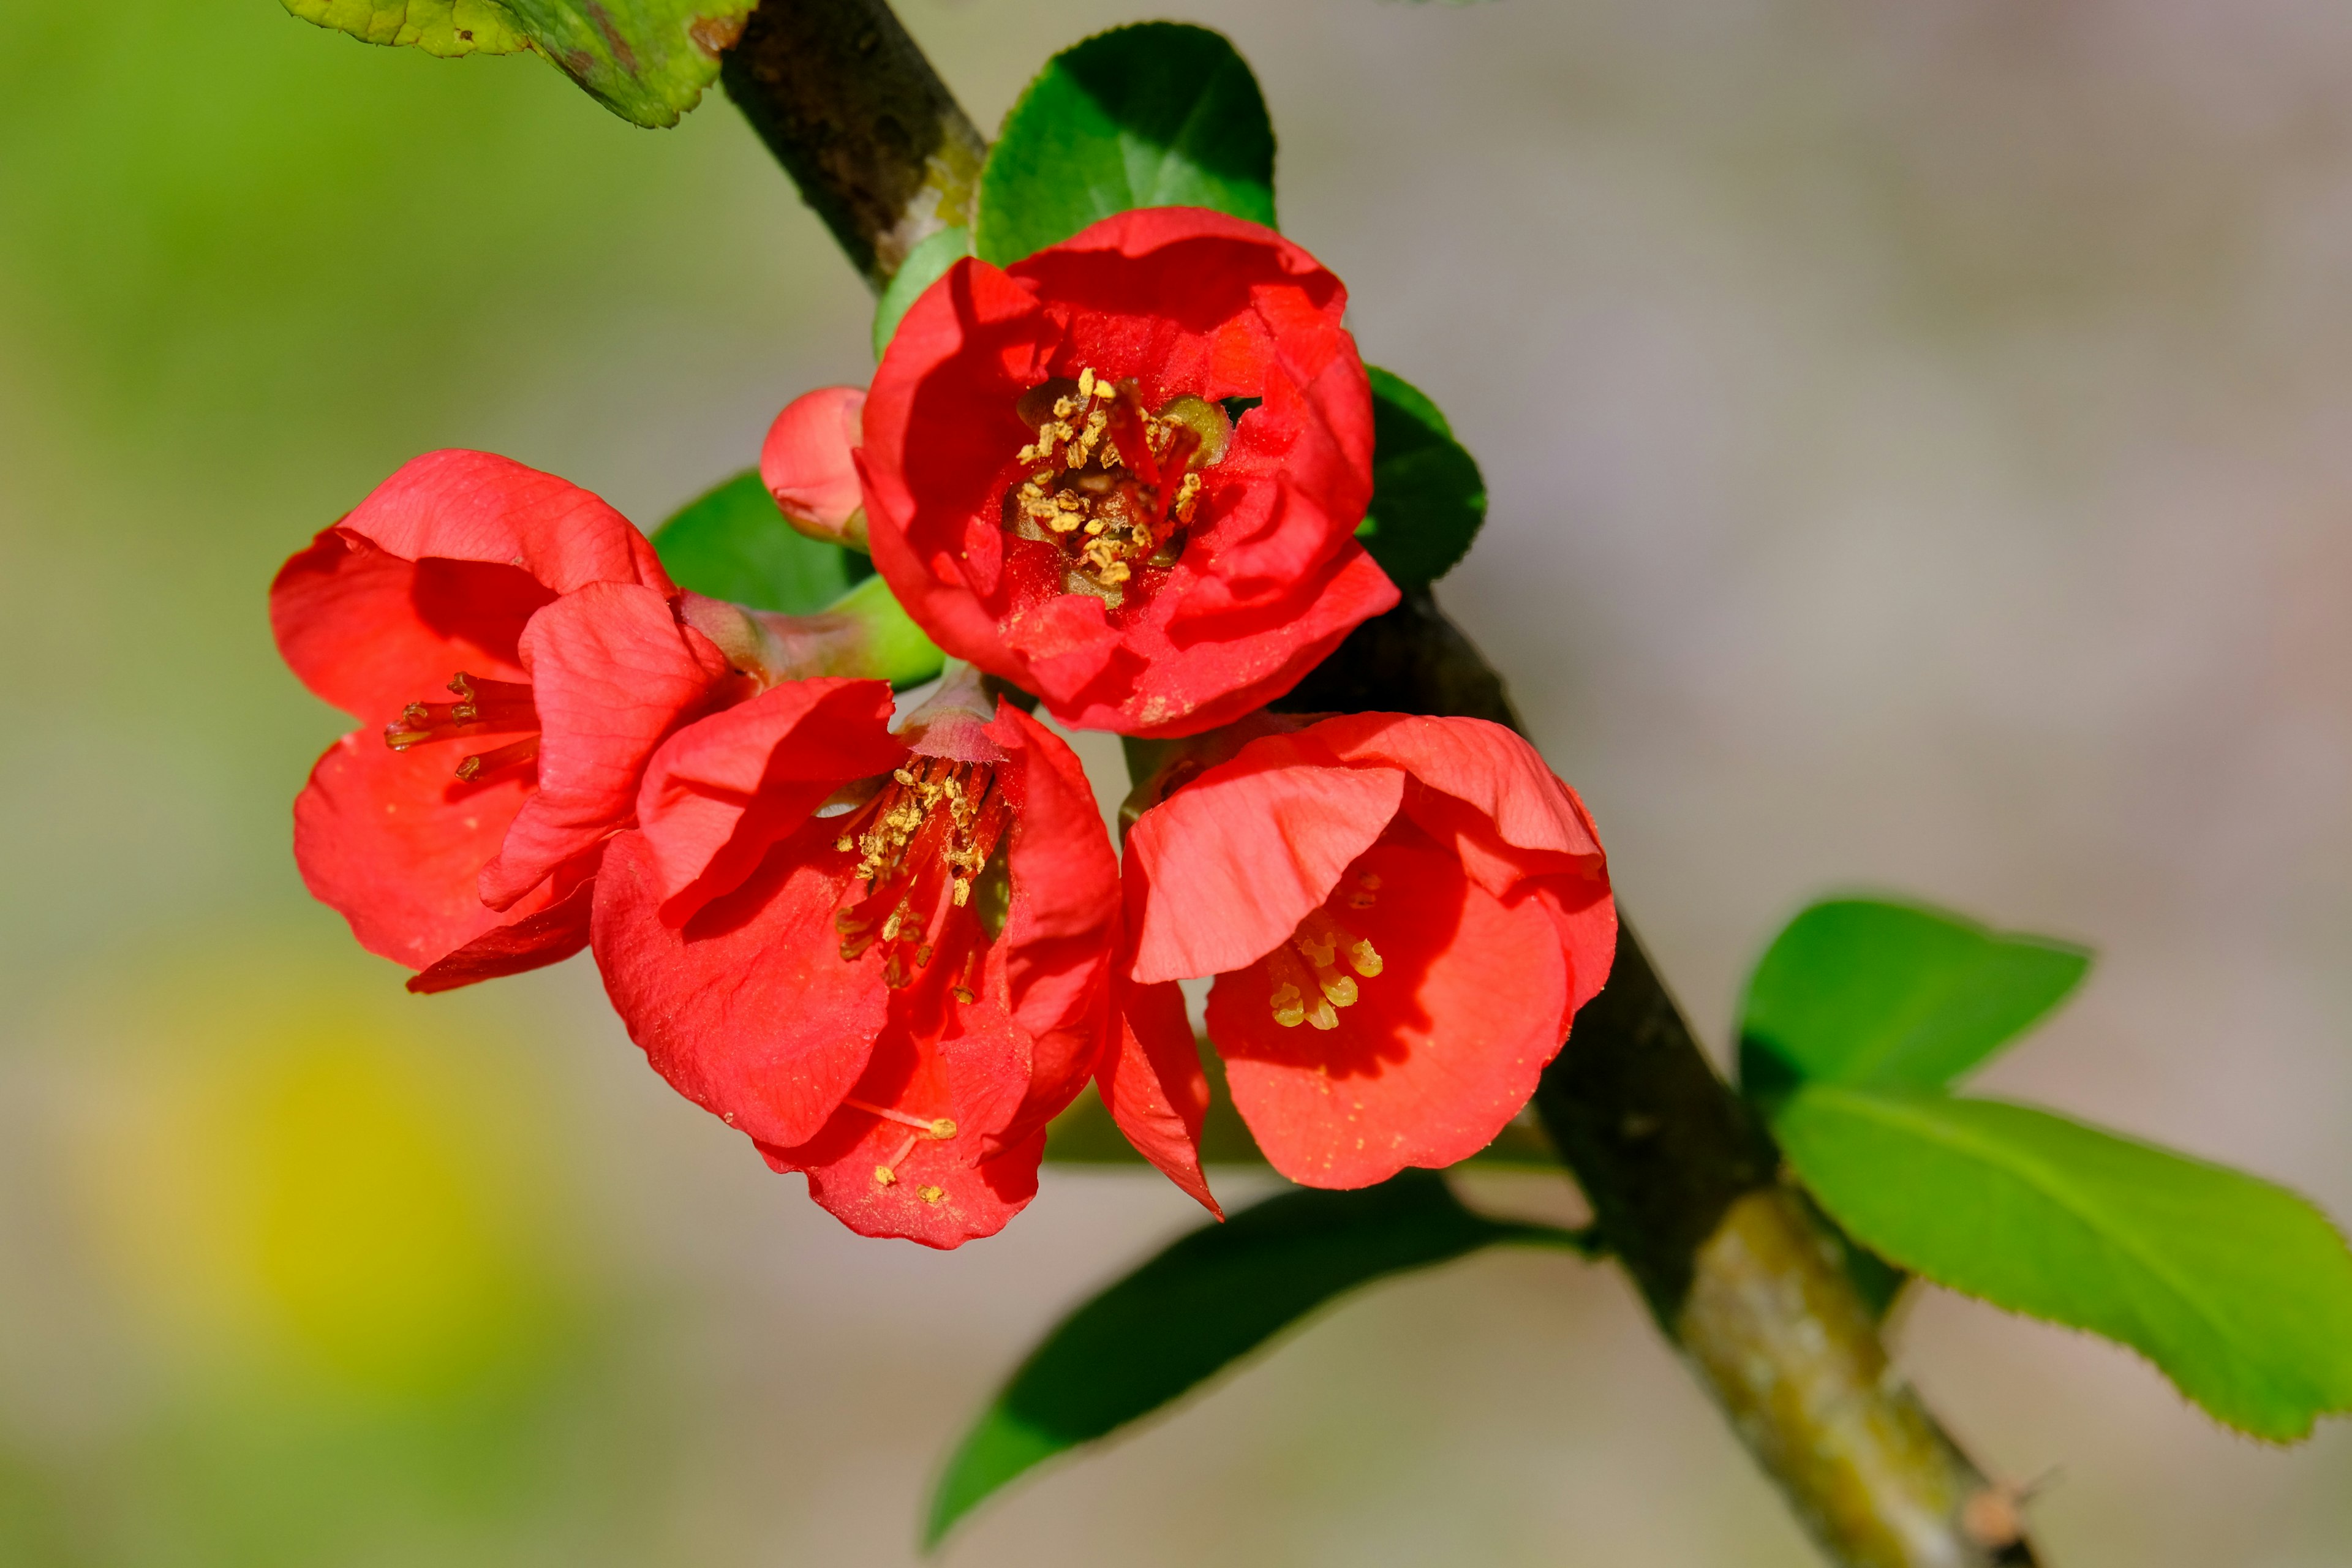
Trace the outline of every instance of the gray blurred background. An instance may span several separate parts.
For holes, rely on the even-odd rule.
[[[752,458],[767,420],[795,392],[867,374],[867,299],[729,104],[715,98],[675,132],[631,130],[530,58],[445,63],[316,31],[264,0],[0,11],[0,1560],[40,1565],[903,1564],[941,1450],[997,1379],[1064,1307],[1194,1221],[1156,1177],[1056,1171],[1005,1236],[948,1257],[853,1238],[643,1068],[583,964],[423,1002],[303,896],[288,852],[287,803],[339,721],[277,665],[262,611],[274,564],[416,450],[476,445],[567,475],[646,523]],[[1892,888],[2101,948],[2088,989],[1985,1084],[2260,1171],[2352,1215],[2352,14],[2317,0],[1505,0],[1457,9],[1349,0],[1213,1],[1177,13],[1230,32],[1260,71],[1279,130],[1285,226],[1349,280],[1364,351],[1430,391],[1486,467],[1494,521],[1441,595],[1508,674],[1551,758],[1594,807],[1626,902],[1717,1044],[1750,958],[1797,903],[1828,888]],[[1807,1564],[1808,1548],[1610,1269],[1501,1253],[1373,1290],[1139,1436],[1034,1479],[950,1546],[950,1564]],[[2310,1566],[2352,1562],[2352,1432],[2276,1451],[2219,1432],[2126,1352],[1932,1292],[1908,1309],[1899,1358],[1988,1464],[2019,1481],[2058,1472],[2035,1510],[2055,1563]],[[1135,14],[1103,3],[906,0],[907,19],[984,126],[1051,50]],[[1557,1183],[1488,1177],[1480,1196],[1558,1208]]]

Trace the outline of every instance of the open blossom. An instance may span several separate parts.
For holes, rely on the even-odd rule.
[[[311,892],[346,916],[362,946],[419,970],[409,988],[433,992],[558,961],[586,944],[592,882],[605,838],[632,821],[643,763],[677,723],[789,675],[855,661],[860,627],[755,614],[675,589],[640,531],[598,498],[562,479],[489,454],[449,449],[413,459],[282,568],[271,588],[272,622],[283,657],[309,688],[361,722],[323,754],[296,804],[296,857]]]
[[[1162,777],[1174,787],[1137,821],[1127,844],[1125,958],[1118,1052],[1103,1071],[1105,1100],[1132,1141],[1183,1186],[1206,1201],[1195,1149],[1205,1091],[1173,981],[1214,974],[1206,1019],[1236,1107],[1276,1170],[1304,1184],[1345,1188],[1373,1184],[1409,1166],[1444,1168],[1484,1148],[1523,1105],[1566,1038],[1575,1012],[1601,987],[1614,953],[1615,917],[1601,849],[1581,805],[1518,735],[1481,720],[1370,713],[1338,717],[1250,741],[1230,758],[1188,778],[1182,762]]]
[[[1034,1194],[1045,1123],[1085,1085],[1100,1052],[1118,901],[1118,863],[1078,761],[1066,745],[1014,707],[990,707],[968,670],[893,733],[889,689],[880,681],[814,680],[789,684],[683,729],[656,752],[642,785],[638,829],[613,841],[598,884],[593,943],[610,997],[652,1065],[683,1093],[751,1137],[774,1169],[806,1173],[814,1198],[862,1235],[903,1237],[942,1248],[995,1232]]]
[[[599,499],[559,479],[486,453],[451,450],[414,458],[280,570],[271,588],[271,619],[283,657],[307,687],[361,723],[325,752],[296,804],[296,856],[311,892],[343,913],[364,947],[419,970],[409,987],[426,992],[553,963],[586,942],[590,887],[603,839],[630,815],[641,761],[679,717],[702,706],[730,668],[708,637],[679,622],[669,581],[639,531]]]
[[[1037,693],[1065,722],[1151,736],[1187,735],[1229,721],[1286,692],[1356,625],[1397,603],[1397,591],[1352,537],[1370,500],[1372,425],[1368,378],[1342,319],[1347,298],[1340,282],[1303,250],[1266,228],[1201,208],[1159,208],[1122,213],[1002,270],[971,258],[958,262],[903,317],[863,406],[859,462],[875,563],[908,610],[941,647]]]

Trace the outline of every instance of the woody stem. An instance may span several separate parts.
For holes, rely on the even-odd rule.
[[[1832,1562],[1845,1568],[1982,1568],[2035,1563],[2030,1544],[1979,1542],[1963,1524],[1964,1505],[1988,1484],[1907,1387],[1890,1375],[1875,1321],[1834,1258],[1834,1238],[1780,1180],[1778,1153],[1745,1103],[1715,1072],[1629,926],[1607,986],[1585,1009],[1536,1094],[1537,1112],[1592,1205],[1599,1228],[1672,1340]],[[726,88],[870,283],[879,289],[915,243],[945,225],[968,223],[986,145],[883,0],[761,0],[723,67]],[[1476,716],[1519,728],[1498,676],[1423,590],[1360,628],[1281,706],[1297,710],[1385,710]]]
[[[970,225],[987,143],[884,0],[762,0],[721,62],[724,87],[872,288],[881,290],[915,245],[943,227]]]

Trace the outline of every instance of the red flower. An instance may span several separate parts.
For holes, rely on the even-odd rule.
[[[1484,721],[1360,713],[1251,741],[1232,757],[1177,786],[1139,820],[1127,843],[1127,921],[1131,935],[1119,1053],[1103,1074],[1106,1101],[1138,1146],[1196,1196],[1202,1194],[1195,1149],[1203,1090],[1172,981],[1213,973],[1207,1031],[1224,1060],[1234,1103],[1276,1171],[1307,1185],[1348,1188],[1378,1183],[1407,1166],[1444,1168],[1484,1148],[1528,1100],[1580,1006],[1601,987],[1614,951],[1615,917],[1601,849],[1580,803],[1517,735]]]
[[[271,619],[283,657],[310,689],[362,722],[322,754],[296,805],[295,854],[310,891],[342,913],[367,949],[417,969],[409,989],[436,991],[557,962],[586,943],[592,881],[604,840],[631,818],[643,762],[677,721],[713,701],[733,672],[711,637],[681,622],[677,595],[644,536],[609,505],[565,481],[487,453],[441,450],[412,460],[281,569],[271,589]],[[705,619],[724,635],[741,622],[713,605]]]
[[[1068,1103],[1097,1066],[1118,904],[1116,859],[1080,763],[1066,745],[1013,707],[989,710],[970,679],[956,681],[893,735],[889,688],[877,681],[813,680],[782,687],[684,729],[658,751],[645,776],[637,830],[614,840],[598,882],[593,944],[610,996],[649,1062],[680,1091],[751,1137],[775,1170],[806,1172],[813,1196],[856,1231],[948,1247],[996,1231],[1034,1195],[1046,1121]]]
[[[1397,591],[1352,537],[1369,502],[1373,441],[1369,384],[1343,318],[1344,288],[1306,252],[1262,226],[1199,208],[1125,212],[1003,270],[967,258],[924,294],[904,317],[870,388],[859,456],[874,561],[907,610],[943,648],[1035,692],[1066,722],[1140,735],[1188,735],[1230,721],[1285,693],[1358,623],[1396,604]]]

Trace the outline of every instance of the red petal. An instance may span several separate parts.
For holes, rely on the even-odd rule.
[[[778,1171],[806,1171],[813,1197],[860,1235],[903,1237],[944,1249],[998,1230],[1034,1196],[1044,1140],[1040,1131],[997,1152],[989,1132],[1002,1126],[1020,1099],[1029,1066],[1025,1037],[1001,1010],[983,1003],[961,1008],[947,1036],[920,1043],[897,1029],[879,1047],[849,1098],[927,1121],[944,1116],[958,1123],[953,1136],[943,1141],[917,1133],[903,1123],[845,1104],[814,1139],[798,1148],[763,1144],[761,1152]],[[892,1171],[891,1181],[877,1180],[877,1167]]]
[[[426,454],[405,464],[341,521],[289,561],[271,587],[271,617],[282,655],[311,690],[364,722],[384,721],[406,702],[429,696],[459,669],[498,679],[520,679],[516,642],[529,616],[557,595],[594,581],[634,582],[673,592],[649,544],[624,517],[590,493],[552,476],[488,454],[454,450]]]
[[[1343,911],[1348,926],[1372,941],[1385,963],[1381,975],[1358,981],[1359,997],[1330,1031],[1278,1026],[1267,1003],[1272,982],[1261,965],[1222,975],[1211,992],[1209,1030],[1225,1061],[1235,1105],[1277,1172],[1307,1185],[1348,1188],[1372,1184],[1408,1166],[1444,1168],[1482,1149],[1523,1106],[1565,1036],[1570,982],[1555,921],[1536,899],[1499,901],[1466,878],[1451,856],[1407,830],[1370,850],[1362,863],[1383,879],[1376,905]]]
[[[521,650],[541,731],[537,792],[519,813],[498,855],[482,870],[479,896],[493,908],[505,908],[569,861],[584,855],[632,821],[646,763],[669,731],[707,703],[730,667],[705,636],[678,624],[667,596],[635,584],[594,584],[562,597],[535,616],[523,635]]]
[[[572,878],[568,890],[555,894],[556,882],[545,884],[507,914],[506,921],[432,964],[408,981],[405,988],[416,994],[432,994],[542,966],[566,959],[588,945],[593,899],[593,866]]]
[[[845,783],[887,773],[904,760],[908,749],[887,731],[894,703],[886,681],[827,679],[785,683],[741,705],[689,724],[660,747],[646,768],[636,806],[667,921],[680,924],[709,900],[731,890],[751,873],[773,844],[797,829],[824,799]]]
[[[867,395],[863,387],[835,386],[811,391],[786,405],[772,425],[762,447],[760,464],[762,479],[784,514],[814,536],[839,539],[851,515],[864,504],[852,451],[860,442],[860,415]]]
[[[285,564],[271,585],[272,626],[283,658],[313,693],[365,723],[386,722],[410,700],[444,699],[442,688],[458,671],[509,681],[524,679],[517,645],[525,624],[554,595],[525,573],[509,566],[446,560],[406,561],[339,528],[325,531]]]
[[[1499,895],[1520,877],[1565,870],[1601,874],[1603,852],[1581,803],[1524,738],[1499,725],[1475,719],[1367,713],[1342,716],[1319,722],[1307,731],[1348,762],[1401,767],[1445,798],[1409,798],[1406,810],[1423,829],[1461,854],[1473,877]]]
[[[652,853],[642,834],[625,833],[609,843],[599,877],[592,939],[609,996],[649,1062],[680,1092],[762,1142],[793,1146],[816,1134],[865,1069],[886,1016],[886,994],[876,963],[844,963],[832,919],[853,869],[853,857],[832,853],[825,824],[812,823],[772,852],[743,886],[708,905],[681,930],[664,922]]]
[[[507,458],[481,452],[453,449],[426,453],[404,465],[340,522],[343,530],[407,561],[436,557],[510,565],[519,568],[556,594],[567,593],[594,582],[641,583],[667,595],[676,592],[647,540],[625,517],[586,489]]]
[[[467,745],[453,741],[427,742],[396,753],[372,732],[344,735],[320,757],[295,805],[295,854],[311,894],[343,913],[363,948],[422,971],[507,922],[479,901],[477,879],[533,786],[527,769],[467,784],[452,772]]]
[[[1033,1038],[1031,1077],[1024,1106],[1005,1136],[1016,1141],[1065,1110],[1094,1072],[1103,1047],[1113,936],[1118,910],[1118,863],[1083,766],[1066,743],[1012,705],[1003,703],[985,732],[1007,755],[998,773],[1017,812],[1008,858],[1013,897],[1001,940],[1010,1011]]]
[[[1118,984],[1116,1045],[1106,1053],[1097,1079],[1105,1105],[1130,1143],[1175,1184],[1222,1219],[1222,1210],[1211,1194],[1199,1158],[1198,1144],[1209,1101],[1209,1089],[1178,985],[1171,982],[1152,985]]]
[[[1127,918],[1137,946],[1131,977],[1145,984],[1238,969],[1287,940],[1299,921],[1328,896],[1349,865],[1379,838],[1403,798],[1405,774],[1397,769],[1335,767],[1327,750],[1299,735],[1278,735],[1253,742],[1230,762],[1212,769],[1145,814],[1129,834],[1127,847]]]

